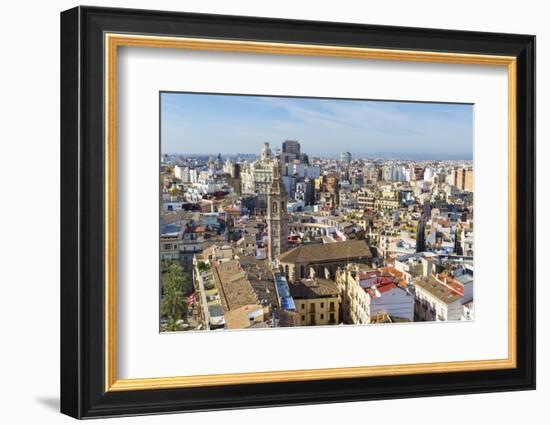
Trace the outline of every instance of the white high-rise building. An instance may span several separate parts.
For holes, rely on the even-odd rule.
[[[352,156],[350,152],[342,152],[340,155],[340,161],[344,163],[349,165],[350,164],[352,160]]]
[[[174,168],[174,173],[175,177],[179,179],[184,183],[189,183],[189,177],[190,179],[189,172],[189,167],[185,166],[176,165]]]
[[[423,180],[426,181],[431,182],[433,179],[436,173],[436,170],[432,169],[434,168],[426,167],[424,173]]]

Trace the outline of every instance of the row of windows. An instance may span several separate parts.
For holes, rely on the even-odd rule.
[[[166,250],[170,250],[174,249],[176,250],[178,249],[178,245],[177,244],[171,245],[173,244],[163,244],[163,249]],[[173,249],[172,247],[173,245]]]
[[[202,251],[202,247],[198,246],[183,246],[181,251],[184,252],[200,252]],[[163,244],[162,247],[163,250],[178,250],[178,245],[176,244]]]
[[[330,311],[334,311],[335,309],[335,304],[334,302],[330,302],[329,305],[329,309]],[[316,304],[314,303],[310,303],[310,311],[313,312],[315,311]],[[307,304],[303,303],[301,305],[301,310],[305,310]],[[320,307],[322,310],[325,306],[325,303],[323,302],[320,303]]]
[[[335,315],[334,313],[330,313],[329,317],[329,321],[331,322],[335,322]],[[315,324],[315,319],[316,321],[315,315],[310,315],[310,320],[309,324]],[[306,315],[302,315],[301,318],[303,324],[306,320]],[[320,316],[320,320],[324,320],[324,314],[321,314]]]

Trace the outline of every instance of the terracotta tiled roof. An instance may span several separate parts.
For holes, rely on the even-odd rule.
[[[393,267],[388,266],[380,269],[382,272],[390,275],[397,278],[402,278],[403,276],[403,272],[400,271]]]
[[[365,280],[375,278],[380,276],[381,275],[380,271],[376,270],[374,271],[361,271],[359,274],[359,280]]]
[[[293,298],[298,299],[323,298],[334,296],[338,296],[339,292],[335,281],[317,278],[316,278],[314,279],[303,279],[296,283],[290,283],[289,286],[290,292]]]
[[[259,304],[256,294],[251,284],[242,268],[237,260],[231,260],[226,262],[221,262],[214,267],[214,280],[220,294],[222,303],[224,310],[234,310],[247,305],[254,305]]]
[[[464,285],[460,282],[452,277],[446,275],[446,273],[440,273],[437,278],[441,281],[459,295],[461,296],[464,295]]]
[[[388,266],[380,269],[383,274],[386,274],[396,279],[398,283],[402,286],[406,286],[408,284],[407,283],[404,278],[404,273],[400,271],[393,267]]]
[[[376,285],[377,290],[382,294],[390,291],[398,287],[397,286],[394,282],[391,282],[389,281],[377,286]]]
[[[376,289],[381,295],[390,291],[397,288],[398,287],[395,282],[390,279],[386,278],[380,278],[376,283],[375,285]],[[373,287],[370,287],[364,290],[373,298],[376,298],[377,296],[374,290],[373,291]]]
[[[454,290],[437,280],[435,276],[431,275],[425,277],[419,278],[414,281],[415,285],[425,290],[443,302],[447,304],[451,304],[456,301],[460,299],[462,296]]]
[[[282,254],[278,258],[281,263],[305,263],[329,261],[353,260],[372,258],[372,253],[364,240],[352,240],[350,241],[322,244],[311,244],[301,245]]]
[[[192,226],[188,226],[185,230],[186,233],[204,233],[206,229],[205,228],[204,226],[200,225],[190,225]]]

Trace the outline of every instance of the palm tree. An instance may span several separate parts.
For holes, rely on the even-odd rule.
[[[163,291],[161,301],[161,317],[168,319],[163,330],[168,331],[174,331],[181,330],[181,324],[183,319],[187,316],[188,308],[187,298],[186,295],[189,283],[187,277],[183,272],[180,266],[176,263],[172,263],[165,267],[162,277],[162,287]]]

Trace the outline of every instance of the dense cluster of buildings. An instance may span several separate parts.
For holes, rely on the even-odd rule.
[[[259,155],[209,156],[163,155],[161,167],[161,216],[160,261],[179,263],[191,283],[187,295],[188,317],[181,328],[191,330],[386,323],[421,321],[472,320],[474,315],[473,294],[473,170],[470,161],[441,161],[358,159],[344,151],[336,158],[315,157],[302,152],[299,141],[287,140],[275,152],[267,142],[262,145]]]

